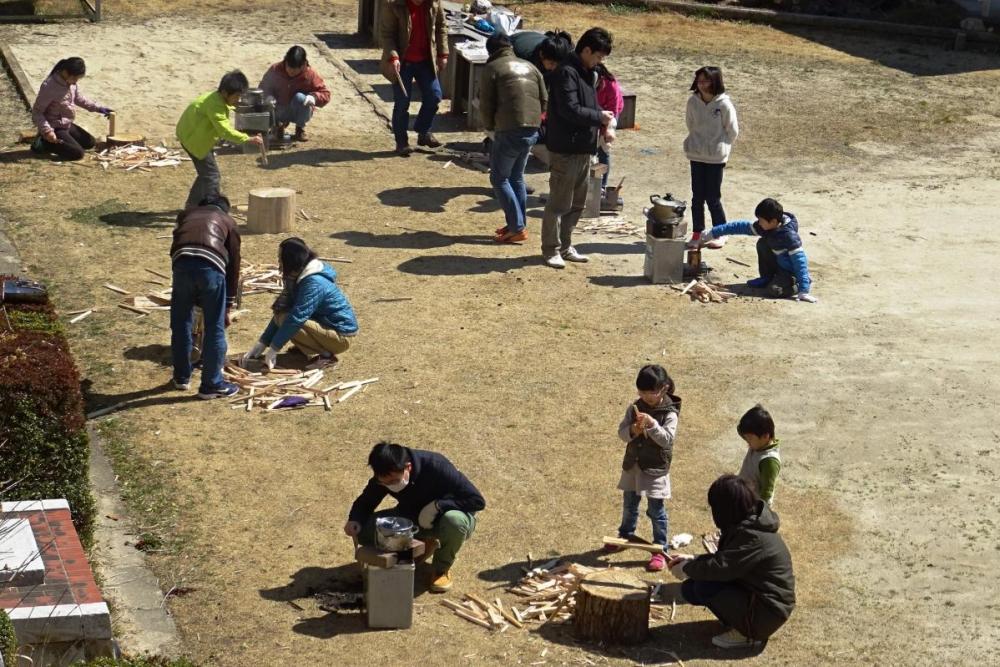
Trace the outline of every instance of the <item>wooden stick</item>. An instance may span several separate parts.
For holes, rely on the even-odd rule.
[[[342,257],[331,257],[329,258],[325,257],[321,257],[317,259],[327,262],[334,262],[353,263],[353,260],[348,258]]]
[[[340,403],[346,400],[362,389],[364,386],[363,384],[359,384],[341,396],[337,398],[337,403]]]
[[[144,270],[150,273],[159,277],[167,280],[171,280],[171,276],[166,275],[157,271],[144,267]]]
[[[696,278],[690,282],[680,293],[680,295],[684,295],[685,294],[698,282]]]
[[[620,538],[612,537],[603,537],[603,543],[625,548],[633,548],[645,551],[651,553],[663,553],[663,545],[638,542],[634,542]]]
[[[741,261],[730,257],[726,257],[727,261],[749,268],[752,268],[750,264]]]
[[[671,612],[669,620],[673,622],[675,617],[677,605],[676,603],[676,599],[675,597],[672,601],[672,605]]]
[[[125,295],[129,295],[130,292],[114,285],[109,283],[106,283],[102,286],[112,291]]]
[[[541,625],[545,625],[552,620],[556,618],[559,613],[568,602],[575,594],[582,582],[582,578],[581,577],[565,595],[560,603],[547,619]]]
[[[616,189],[616,190],[620,196],[621,189],[625,180],[625,179],[624,175]]]
[[[108,124],[109,122],[108,131],[108,136],[111,137],[116,136],[116,113],[113,111],[108,114]]]
[[[307,221],[311,221],[311,217],[308,215],[304,209],[299,209],[299,214]]]
[[[400,88],[403,93],[404,97],[408,98],[409,96],[406,91],[406,89],[402,79],[399,70],[395,71],[396,81]]]
[[[259,146],[261,160],[263,165],[266,166],[268,165],[268,160],[266,150],[262,142]]]
[[[119,303],[118,306],[120,308],[135,312],[141,315],[149,315],[153,311],[140,308],[123,303]]]
[[[69,322],[70,324],[74,324],[84,319],[94,312],[92,309],[84,312],[71,319]]]

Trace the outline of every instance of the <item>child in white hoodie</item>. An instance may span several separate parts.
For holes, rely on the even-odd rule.
[[[721,187],[724,169],[729,158],[730,152],[739,132],[736,110],[725,90],[721,69],[717,67],[707,66],[697,70],[686,109],[686,123],[689,133],[683,145],[686,156],[691,161],[693,235],[689,243],[690,247],[698,247],[698,242],[705,227],[704,204],[708,205],[713,227],[727,223],[721,200]],[[708,248],[722,248],[726,239],[722,237],[707,243]]]

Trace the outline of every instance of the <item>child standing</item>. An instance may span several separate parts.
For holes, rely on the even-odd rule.
[[[748,448],[738,476],[745,480],[769,506],[773,504],[776,482],[780,471],[781,463],[778,439],[774,435],[774,422],[768,411],[762,405],[757,404],[742,416],[737,427],[737,431],[741,438],[746,441]]]
[[[634,534],[637,525],[641,496],[647,497],[647,515],[652,520],[653,542],[666,550],[668,535],[668,516],[664,503],[671,495],[669,472],[681,401],[674,393],[674,383],[664,368],[658,365],[647,365],[640,370],[636,382],[639,398],[629,406],[619,427],[619,437],[627,443],[618,488],[623,491],[623,504],[622,521],[618,531],[619,538],[637,540]],[[667,563],[663,552],[653,554],[647,566],[648,571],[662,571]],[[618,551],[619,547],[604,545],[607,552]]]
[[[709,244],[715,239],[732,234],[753,235],[760,237],[756,245],[760,277],[748,281],[747,286],[753,288],[764,288],[770,286],[771,292],[776,297],[792,297],[801,302],[816,303],[818,299],[810,294],[811,282],[807,260],[798,231],[798,223],[794,214],[784,211],[783,207],[776,199],[768,198],[761,201],[755,209],[756,223],[745,220],[731,222],[704,232],[699,236],[699,245]]]
[[[40,133],[32,145],[32,151],[39,153],[53,153],[63,160],[82,160],[85,150],[95,147],[96,141],[93,136],[75,123],[76,107],[107,116],[113,111],[86,98],[78,89],[78,83],[86,74],[85,61],[79,57],[70,57],[59,61],[42,84],[32,108],[32,118]]]
[[[613,134],[617,126],[617,121],[624,107],[624,100],[620,85],[604,64],[600,63],[594,69],[597,75],[597,101],[602,110],[610,111],[615,115],[607,127],[603,129],[599,136],[597,155],[598,163],[608,166],[602,177],[602,200],[608,182],[610,171],[610,145],[605,139],[608,130]]]
[[[695,248],[705,227],[704,207],[707,202],[713,227],[724,224],[726,219],[721,200],[721,187],[724,169],[729,158],[732,146],[739,134],[736,110],[725,90],[721,68],[708,66],[697,69],[686,109],[686,124],[689,133],[682,146],[691,165],[693,234],[689,244]],[[715,238],[707,247],[718,249],[724,245],[724,239]]]

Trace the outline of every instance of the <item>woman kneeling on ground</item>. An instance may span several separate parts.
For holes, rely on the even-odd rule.
[[[268,369],[274,368],[278,353],[289,340],[303,354],[319,366],[337,361],[337,355],[347,350],[358,331],[358,324],[352,307],[346,297],[336,284],[336,272],[331,266],[324,264],[302,239],[293,237],[282,241],[279,247],[279,265],[284,281],[284,290],[272,306],[274,316],[256,344],[245,356],[244,360],[263,356]]]
[[[77,57],[70,57],[59,61],[42,84],[32,108],[32,118],[39,131],[39,135],[32,144],[31,149],[37,153],[53,153],[63,160],[81,160],[86,149],[93,148],[96,144],[95,137],[74,123],[77,106],[89,111],[107,116],[113,111],[84,97],[79,91],[77,83],[87,73],[84,59]]]
[[[681,593],[685,601],[693,605],[708,607],[729,630],[712,638],[712,644],[722,648],[762,648],[768,638],[786,622],[795,605],[794,580],[791,557],[785,544],[778,534],[779,518],[745,481],[734,475],[723,475],[712,484],[708,492],[708,500],[715,524],[721,531],[717,553],[697,556],[675,554],[668,563],[672,574],[683,581]]]

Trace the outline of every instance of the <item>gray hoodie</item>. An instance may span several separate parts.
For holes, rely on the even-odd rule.
[[[732,146],[739,134],[739,128],[735,107],[727,94],[723,93],[716,96],[706,104],[697,92],[693,92],[688,99],[686,114],[686,124],[689,133],[682,146],[689,161],[713,164],[724,164],[728,161]]]

